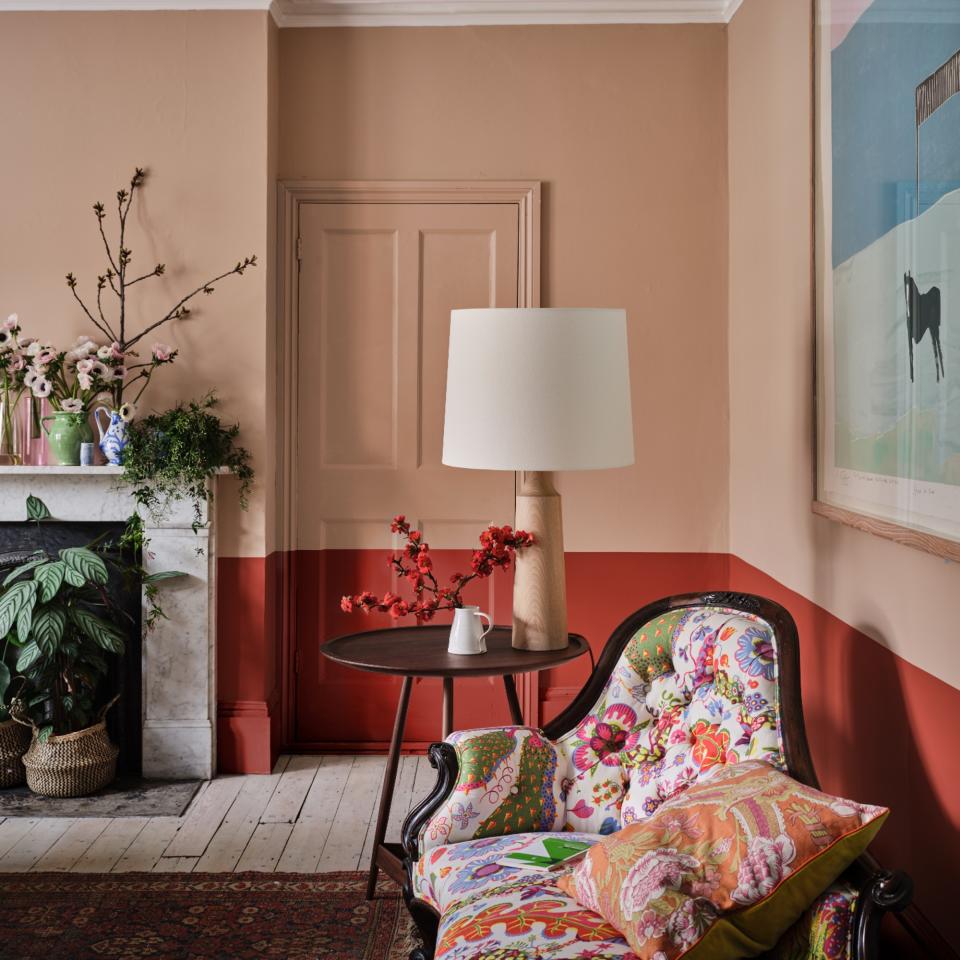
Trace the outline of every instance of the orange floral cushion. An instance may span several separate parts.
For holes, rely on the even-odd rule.
[[[868,845],[890,811],[834,797],[798,783],[762,761],[747,761],[721,768],[664,805],[650,819],[631,825],[598,843],[574,870],[559,879],[557,885],[619,930],[641,960],[719,960],[755,956],[770,949],[815,899]]]

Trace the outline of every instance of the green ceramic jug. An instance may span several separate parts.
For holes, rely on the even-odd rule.
[[[49,448],[58,465],[80,465],[80,443],[93,441],[93,434],[85,413],[77,413],[58,411],[41,418],[47,437]],[[46,421],[53,421],[52,426],[48,426]]]

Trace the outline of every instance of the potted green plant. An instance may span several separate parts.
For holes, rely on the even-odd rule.
[[[22,762],[22,758],[30,743],[30,734],[26,728],[11,717],[10,712],[15,690],[13,679],[18,650],[16,645],[5,638],[0,647],[0,788],[7,788],[21,785],[25,782],[25,770]],[[3,562],[17,555],[9,555],[0,559],[0,573],[5,573],[23,560],[19,556],[13,563]]]
[[[106,786],[115,777],[117,749],[109,740],[104,715],[117,697],[105,702],[101,681],[108,671],[110,658],[124,655],[127,624],[111,590],[108,563],[124,574],[137,573],[148,586],[175,573],[145,575],[137,563],[126,564],[111,558],[101,537],[84,547],[66,547],[52,553],[41,547],[10,571],[0,585],[0,643],[5,651],[15,647],[16,656],[8,686],[15,689],[9,711],[13,719],[33,731],[29,746],[23,758],[27,784],[37,794],[58,797],[83,796]],[[27,498],[28,518],[38,523],[51,518],[46,506],[35,497]]]
[[[213,493],[210,481],[219,470],[227,470],[238,481],[240,505],[245,509],[254,474],[248,451],[235,443],[240,430],[236,424],[225,426],[213,411],[218,401],[212,392],[200,400],[182,403],[166,411],[139,419],[131,425],[123,466],[123,480],[133,487],[133,495],[140,506],[155,515],[161,515],[172,501],[185,500],[192,502],[195,530],[204,522],[203,507],[212,502]]]

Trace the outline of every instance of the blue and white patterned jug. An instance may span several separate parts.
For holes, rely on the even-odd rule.
[[[94,416],[100,435],[99,447],[110,465],[122,465],[124,451],[128,442],[127,430],[129,426],[117,410],[109,410],[102,406],[95,409]],[[108,424],[105,429],[100,414],[107,414]]]

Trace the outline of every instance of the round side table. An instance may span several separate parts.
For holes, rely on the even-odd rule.
[[[496,626],[486,635],[487,653],[478,655],[456,655],[447,653],[450,626],[424,625],[383,629],[347,635],[329,641],[321,647],[322,654],[334,662],[361,670],[403,677],[388,757],[383,780],[366,896],[372,899],[379,869],[399,883],[403,881],[402,852],[398,844],[386,844],[384,840],[396,778],[413,678],[440,677],[443,682],[442,735],[446,739],[453,727],[453,680],[458,677],[502,676],[512,722],[521,727],[524,722],[513,679],[514,675],[549,668],[582,656],[589,648],[586,640],[578,634],[568,634],[569,642],[565,649],[549,651],[516,650],[511,646],[512,632],[510,627]]]

